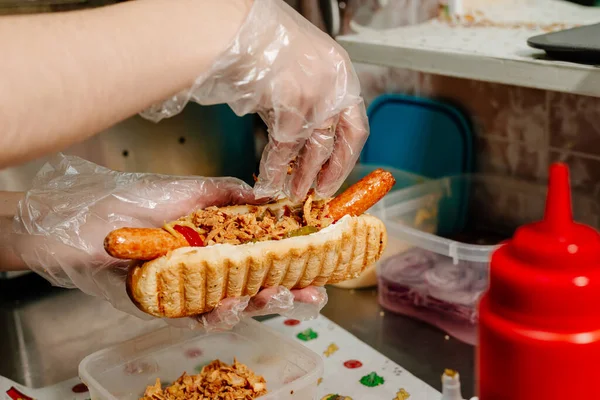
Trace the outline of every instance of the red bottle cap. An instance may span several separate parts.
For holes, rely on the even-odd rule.
[[[553,331],[600,328],[600,234],[591,227],[573,222],[568,167],[558,163],[551,166],[544,220],[521,227],[516,232],[513,238],[492,255],[490,270],[489,300],[490,310],[506,319],[530,328]]]

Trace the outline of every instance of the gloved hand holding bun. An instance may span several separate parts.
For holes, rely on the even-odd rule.
[[[161,226],[166,220],[175,219],[201,207],[253,203],[255,198],[250,187],[242,181],[232,178],[171,177],[160,175],[116,172],[76,157],[59,155],[45,165],[39,173],[32,189],[28,191],[20,203],[10,232],[4,231],[3,245],[12,244],[11,250],[32,269],[56,286],[79,289],[88,294],[105,298],[118,309],[142,318],[150,318],[132,303],[126,292],[125,281],[130,262],[111,257],[104,249],[103,242],[108,232],[121,227],[146,227]],[[300,319],[316,316],[328,300],[324,291],[309,287],[299,292],[277,287],[260,294],[251,303],[249,296],[230,300],[208,314],[197,318],[168,321],[189,328],[202,327],[209,329],[230,328],[245,315],[296,314]]]

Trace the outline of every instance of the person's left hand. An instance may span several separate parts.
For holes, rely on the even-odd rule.
[[[88,294],[105,298],[116,308],[142,318],[152,318],[137,309],[126,294],[125,283],[129,262],[113,258],[106,253],[103,243],[106,236],[112,230],[123,227],[159,227],[166,221],[176,219],[197,209],[213,205],[250,204],[256,202],[252,189],[242,181],[231,178],[174,177],[152,174],[125,173],[113,171],[76,157],[61,155],[45,165],[38,174],[31,189],[19,205],[12,229],[3,233],[3,241],[12,245],[12,251],[33,270],[56,286],[79,289]],[[327,299],[322,289],[308,288],[293,293],[284,288],[272,288],[259,293],[254,299],[245,298],[225,300],[222,305],[209,314],[195,318],[176,321],[192,328],[199,326],[209,329],[230,328],[242,317],[279,313],[295,313],[307,317],[317,316]]]

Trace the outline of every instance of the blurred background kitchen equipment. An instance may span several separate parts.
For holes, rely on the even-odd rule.
[[[328,33],[333,37],[337,36],[340,32],[341,28],[341,18],[340,7],[345,7],[345,2],[341,2],[337,0],[319,0],[319,5],[322,12],[324,24],[326,29],[324,30]]]
[[[115,170],[130,172],[145,172],[180,175],[223,176],[234,176],[251,183],[255,167],[253,129],[253,116],[239,118],[225,105],[205,107],[190,103],[181,114],[156,124],[137,116],[132,117],[81,143],[75,145],[63,152],[78,156]],[[34,176],[49,157],[44,157],[17,167],[9,168],[0,171],[0,190],[13,191],[27,190]]]

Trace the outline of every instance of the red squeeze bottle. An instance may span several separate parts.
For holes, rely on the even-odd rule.
[[[479,303],[479,324],[477,356],[477,389],[479,400],[600,399],[600,386],[598,382],[598,369],[600,365],[600,234],[590,227],[573,222],[572,215],[568,168],[558,163],[551,166],[544,220],[520,227],[512,239],[494,252],[491,258],[489,287]]]

